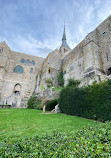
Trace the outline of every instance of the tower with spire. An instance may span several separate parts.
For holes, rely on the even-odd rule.
[[[59,52],[60,50],[60,52],[63,57],[68,54],[69,50],[70,52],[71,50],[68,44],[67,43],[66,35],[65,28],[65,23],[64,25],[64,29],[62,38],[62,42]]]

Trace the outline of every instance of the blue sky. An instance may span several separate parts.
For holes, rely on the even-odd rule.
[[[94,29],[106,18],[111,14],[111,0],[0,0],[0,42],[5,41],[9,46],[13,50],[39,56],[46,57],[48,53],[55,49],[60,47],[63,32],[64,22],[66,26],[66,31],[67,41],[69,45],[72,49],[82,40],[83,40],[86,35]]]

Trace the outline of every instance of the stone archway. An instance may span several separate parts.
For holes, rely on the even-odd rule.
[[[12,96],[12,105],[13,107],[17,107],[20,108],[21,102],[21,86],[18,82],[14,87],[13,93]]]
[[[18,82],[14,87],[14,93],[20,94],[21,92],[21,86]]]
[[[111,66],[109,69],[108,67],[107,74],[108,76],[111,75]]]

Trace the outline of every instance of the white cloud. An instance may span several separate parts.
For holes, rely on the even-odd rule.
[[[0,41],[7,41],[5,42],[9,45],[10,49],[15,51],[22,52],[33,55],[44,57],[46,57],[48,53],[52,51],[46,44],[42,43],[39,41],[28,35],[28,37],[27,38],[22,36],[17,36],[17,37],[10,40],[6,38],[2,38],[1,36]]]
[[[27,32],[27,27],[25,31],[25,29],[24,25],[14,25],[16,18],[19,19],[16,15],[17,5],[12,3],[10,5],[6,5],[1,12],[5,13],[3,18],[2,19],[2,25],[0,25],[0,29],[2,26],[2,30],[0,30],[0,41],[1,41],[5,40],[8,44],[11,49],[17,51],[25,52],[29,54],[46,57],[49,51],[59,48],[61,44],[62,35],[63,31],[63,25],[65,20],[66,26],[66,30],[67,40],[70,47],[73,48],[80,42],[84,39],[84,37],[102,22],[105,18],[111,14],[111,0],[93,0],[95,1],[89,0],[80,1],[78,0],[66,0],[62,1],[62,0],[55,2],[49,6],[45,7],[43,14],[38,12],[36,5],[36,0],[34,2],[34,6],[33,10],[34,18],[35,21],[36,14],[41,17],[45,17],[45,19],[38,19],[38,24],[34,23],[34,24],[38,26],[36,30],[32,20],[30,23],[32,23]],[[39,12],[43,10],[44,9],[40,7],[44,5],[42,1],[38,0],[39,4]],[[29,16],[29,12],[30,12],[28,4],[27,5],[27,10]],[[14,27],[16,28],[17,32],[12,31]],[[21,1],[23,4],[24,7],[26,1],[24,0],[24,2]],[[11,19],[7,20],[9,14]],[[46,0],[45,3],[50,2],[50,1]],[[32,34],[32,29],[34,33],[36,34]],[[14,10],[12,10],[12,9],[14,5]],[[12,29],[10,33],[10,28]],[[28,3],[30,3],[29,0]],[[30,19],[27,20],[30,21]]]

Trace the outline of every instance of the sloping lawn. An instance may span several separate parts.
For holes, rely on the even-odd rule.
[[[89,125],[100,124],[91,120],[85,119],[79,117],[71,116],[59,113],[60,114],[41,114],[42,112],[41,110],[25,109],[0,109],[0,141],[2,141],[6,138],[8,138],[10,140],[15,140],[26,137],[27,136],[33,136],[38,134],[38,135],[42,136],[46,134],[48,134],[48,135],[53,133],[53,131],[66,132],[70,132],[83,128],[85,125],[86,129]]]

